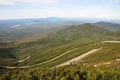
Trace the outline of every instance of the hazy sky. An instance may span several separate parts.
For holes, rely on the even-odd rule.
[[[94,18],[111,19],[120,19],[120,0],[0,0],[0,19],[8,19],[25,18],[36,18],[53,17],[64,17],[85,18]]]

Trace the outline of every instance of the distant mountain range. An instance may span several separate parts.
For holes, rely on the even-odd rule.
[[[98,27],[110,30],[115,31],[120,31],[120,24],[112,22],[100,22],[93,24],[97,26],[98,26]]]
[[[84,19],[74,18],[60,18],[54,17],[51,17],[47,18],[42,18],[28,19],[20,19],[6,20],[0,20],[0,27],[7,27],[19,24],[23,25],[22,24],[38,23],[40,24],[53,23],[58,23],[71,22],[76,24],[87,23],[94,23],[102,21],[107,22],[111,22],[120,23],[120,20],[109,20],[95,19],[88,19],[82,18]]]
[[[44,37],[47,33],[48,34],[52,32],[56,32],[54,31],[58,30],[74,25],[78,25],[87,23],[91,23],[91,24],[100,28],[101,28],[114,31],[120,31],[120,24],[113,22],[105,22],[104,20],[104,22],[97,19],[93,20],[95,19],[83,19],[67,18],[59,18],[49,17],[51,18],[47,18],[33,19],[24,19],[8,20],[0,20],[0,39],[3,40],[15,40],[27,38],[36,36],[40,36],[44,34],[45,34]]]

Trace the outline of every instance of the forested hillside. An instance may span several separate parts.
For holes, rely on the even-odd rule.
[[[76,25],[72,25],[66,26],[63,28],[58,28],[54,31],[51,34],[51,32],[44,37],[39,37],[35,40],[31,41],[27,41],[27,38],[24,39],[26,41],[22,41],[23,39],[19,40],[3,41],[1,41],[0,52],[0,60],[2,61],[0,64],[1,77],[0,77],[2,80],[11,79],[9,80],[15,79],[22,80],[26,79],[27,80],[51,80],[55,79],[62,80],[76,80],[80,79],[85,80],[92,79],[96,80],[103,79],[107,80],[108,79],[114,79],[118,80],[120,75],[119,74],[119,61],[115,60],[120,58],[119,54],[120,50],[119,47],[119,43],[104,43],[104,41],[119,41],[120,39],[120,31],[113,31],[88,23],[84,23],[86,24]],[[63,63],[92,50],[94,49],[98,49],[101,48],[100,51],[98,51],[90,55],[89,55],[83,59],[78,61],[75,61],[75,64],[72,64],[69,66],[64,67],[56,68],[56,66]],[[97,64],[99,64],[98,68],[93,70],[91,69]],[[102,65],[103,63],[107,63],[107,61],[111,63],[107,67],[106,65]],[[32,38],[35,38],[32,34]],[[109,68],[110,72],[108,70]],[[49,29],[44,29],[47,30]],[[21,35],[24,36],[26,35]],[[109,73],[112,72],[111,74]]]

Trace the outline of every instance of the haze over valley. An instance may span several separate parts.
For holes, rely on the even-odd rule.
[[[0,1],[0,59],[0,80],[119,80],[120,78],[120,17],[120,13],[119,8],[120,0],[100,0],[102,1],[96,0],[73,0],[69,1],[57,0],[25,0],[27,1],[21,0],[6,0],[4,1]]]

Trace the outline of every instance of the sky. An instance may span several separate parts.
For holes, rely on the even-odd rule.
[[[109,19],[120,19],[120,0],[0,0],[0,19],[10,19],[33,18],[39,18],[56,17],[73,18],[86,18]]]

